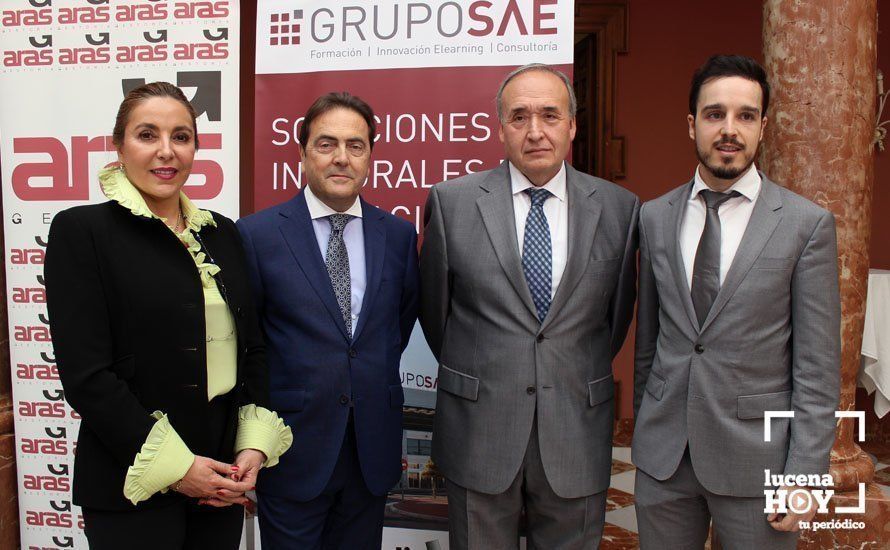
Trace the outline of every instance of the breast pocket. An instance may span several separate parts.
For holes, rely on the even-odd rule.
[[[762,257],[756,260],[751,269],[760,270],[789,270],[793,268],[795,260],[791,258],[784,258]]]
[[[589,261],[585,275],[594,278],[608,278],[619,269],[620,256],[615,258],[603,259],[592,259]]]

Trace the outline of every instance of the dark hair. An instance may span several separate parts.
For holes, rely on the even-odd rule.
[[[697,111],[697,104],[701,87],[707,82],[716,78],[738,76],[758,83],[762,91],[762,102],[761,117],[766,116],[770,95],[770,88],[764,68],[752,58],[738,55],[714,55],[695,71],[692,80],[689,98],[689,112],[695,118]]]
[[[516,77],[527,72],[536,71],[548,73],[552,74],[560,79],[564,85],[567,91],[569,101],[568,110],[569,117],[575,117],[577,109],[577,99],[571,82],[563,72],[545,64],[537,63],[530,63],[517,68],[508,74],[500,84],[496,97],[496,106],[499,120],[504,121],[503,104],[503,92],[507,85]]]
[[[195,150],[199,148],[196,120],[197,116],[194,108],[179,88],[167,82],[154,82],[139,86],[128,92],[119,107],[112,135],[112,142],[117,148],[121,148],[123,144],[125,131],[132,110],[141,102],[155,97],[169,97],[183,104],[191,117],[194,135]]]
[[[312,123],[315,119],[331,110],[338,108],[348,109],[357,113],[363,118],[368,127],[368,135],[369,147],[373,150],[376,127],[373,110],[365,101],[347,92],[331,92],[317,98],[306,112],[298,134],[301,147],[305,147],[309,138]]]

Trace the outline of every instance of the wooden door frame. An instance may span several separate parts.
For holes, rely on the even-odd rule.
[[[595,114],[595,125],[590,130],[590,142],[595,149],[593,174],[613,181],[626,177],[626,143],[624,137],[616,135],[614,130],[617,93],[617,55],[627,53],[628,49],[628,0],[575,0],[575,33],[596,35],[596,63],[597,79],[595,105],[589,106]]]

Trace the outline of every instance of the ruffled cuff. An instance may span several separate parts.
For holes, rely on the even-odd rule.
[[[271,467],[277,464],[280,456],[289,449],[293,441],[293,436],[291,430],[276,413],[250,403],[239,408],[239,423],[235,446],[235,453],[245,449],[254,449],[262,452],[268,457],[263,467]]]
[[[155,411],[152,416],[157,419],[140,451],[136,456],[134,462],[128,469],[123,490],[124,496],[134,504],[147,499],[158,491],[166,492],[168,486],[183,478],[193,463],[195,457],[171,425],[167,416],[159,411]]]

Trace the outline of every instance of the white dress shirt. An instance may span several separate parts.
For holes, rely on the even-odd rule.
[[[553,196],[547,199],[542,206],[549,227],[551,240],[552,267],[551,300],[555,294],[564,271],[567,260],[568,232],[568,210],[565,163],[563,163],[558,173],[549,181],[539,188],[548,190]],[[516,231],[520,256],[522,255],[526,222],[531,206],[531,198],[523,191],[535,187],[512,163],[508,163],[510,171]]]
[[[355,217],[344,226],[343,238],[348,253],[351,288],[351,296],[350,311],[352,319],[352,328],[354,333],[360,315],[366,286],[366,276],[365,253],[361,204],[358,196],[350,208],[341,213]],[[331,228],[328,216],[338,213],[320,200],[312,192],[307,184],[303,190],[312,222],[316,238],[323,261],[326,256],[327,248],[331,233]]]
[[[761,188],[761,178],[753,163],[748,171],[725,192],[737,191],[742,195],[729,199],[719,206],[718,212],[721,223],[721,246],[719,279],[721,286],[734,258],[748,224]],[[686,274],[687,284],[691,290],[695,258],[699,241],[703,232],[706,218],[706,207],[703,198],[699,196],[699,191],[709,188],[699,175],[700,165],[695,172],[694,181],[680,229],[680,246]]]

